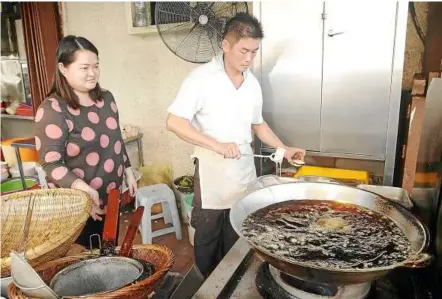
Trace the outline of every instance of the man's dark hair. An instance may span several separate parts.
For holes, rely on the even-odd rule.
[[[263,39],[264,35],[262,27],[259,21],[254,17],[246,13],[237,13],[236,15],[227,21],[224,31],[223,35],[223,39],[226,39],[227,36],[232,36],[235,40],[239,40],[243,38]]]

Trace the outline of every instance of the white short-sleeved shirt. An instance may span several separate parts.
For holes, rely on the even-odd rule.
[[[240,87],[236,89],[225,71],[222,55],[215,57],[212,61],[197,68],[185,79],[174,102],[168,109],[169,113],[188,119],[204,134],[212,137],[220,142],[232,142],[237,143],[242,154],[247,154],[238,159],[227,159],[213,151],[196,146],[194,154],[199,160],[199,169],[202,209],[229,209],[244,193],[251,182],[256,179],[256,173],[251,145],[252,139],[251,125],[263,123],[262,112],[262,92],[258,81],[248,70],[244,74],[245,79]]]
[[[224,70],[223,55],[218,55],[209,62],[193,70],[183,83],[175,100],[169,108],[167,112],[188,119],[203,133],[214,138],[220,142],[234,142],[238,144],[250,144],[252,140],[251,124],[259,124],[263,122],[262,113],[262,91],[259,83],[255,76],[248,70],[244,73],[245,79],[241,86],[237,90]]]

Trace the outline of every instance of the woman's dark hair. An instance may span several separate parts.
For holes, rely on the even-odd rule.
[[[77,50],[87,50],[93,52],[98,56],[98,50],[90,41],[83,37],[68,35],[61,39],[58,46],[56,54],[56,66],[52,86],[48,96],[55,95],[66,101],[69,106],[75,109],[79,108],[80,105],[78,97],[68,83],[66,79],[61,73],[57,64],[61,63],[66,67],[74,61]],[[91,99],[95,102],[101,100],[102,96],[101,88],[97,82],[96,87],[89,92]]]

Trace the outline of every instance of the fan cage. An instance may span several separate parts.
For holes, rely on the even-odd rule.
[[[171,52],[186,61],[194,63],[205,63],[209,61],[217,54],[221,51],[222,34],[225,26],[228,20],[239,12],[249,13],[247,2],[157,2],[155,6],[155,21],[160,37]]]

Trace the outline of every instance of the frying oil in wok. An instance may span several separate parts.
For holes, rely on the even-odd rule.
[[[410,242],[392,220],[380,214],[356,205],[326,201],[298,200],[275,204],[259,210],[249,215],[243,222],[242,234],[254,244],[288,260],[306,262],[316,266],[330,268],[369,268],[386,266],[406,260],[411,254]]]

